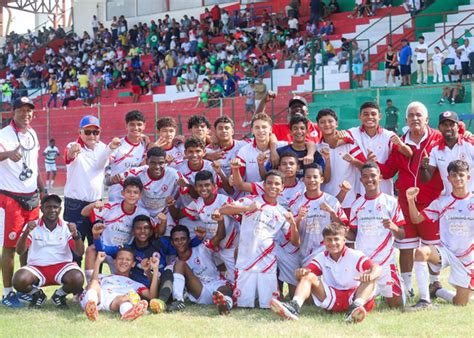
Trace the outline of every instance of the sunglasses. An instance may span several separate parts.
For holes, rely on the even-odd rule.
[[[83,130],[83,132],[86,136],[95,135],[93,136],[98,136],[100,133],[100,131],[98,130]]]

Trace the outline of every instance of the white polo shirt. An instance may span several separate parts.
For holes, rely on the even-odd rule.
[[[12,192],[28,194],[37,190],[38,164],[38,155],[40,147],[38,138],[34,129],[30,128],[24,133],[20,132],[17,133],[16,129],[12,123],[0,130],[0,152],[11,151],[17,149],[20,144],[27,150],[23,150],[23,159],[17,162],[7,159],[0,161],[0,189]],[[32,171],[32,176],[24,181],[20,181],[19,177],[23,170],[23,160],[25,160],[26,164]],[[17,141],[19,137],[20,142]],[[26,151],[31,148],[31,150]]]
[[[424,49],[427,51],[423,52],[416,52],[416,57],[417,61],[426,61],[427,59],[427,52],[428,48],[426,43],[418,43],[415,47],[415,49]]]
[[[71,198],[83,201],[90,202],[96,201],[102,199],[103,189],[103,184],[105,176],[105,169],[108,163],[109,156],[113,152],[109,147],[102,142],[97,143],[93,150],[86,147],[83,141],[79,138],[77,141],[68,144],[65,150],[65,158],[67,170],[67,177],[63,195],[67,198]],[[82,149],[75,159],[68,160],[67,155],[68,149],[76,142],[81,145]]]

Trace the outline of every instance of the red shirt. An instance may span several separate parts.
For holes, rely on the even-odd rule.
[[[290,129],[289,124],[276,124],[271,127],[273,132],[276,136],[278,141],[286,141],[290,143],[294,141],[293,140]],[[309,121],[308,124],[308,133],[306,137],[307,142],[311,141],[317,143],[322,139],[322,135],[316,123]]]

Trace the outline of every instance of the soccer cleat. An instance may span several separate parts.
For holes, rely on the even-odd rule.
[[[4,295],[2,299],[2,304],[5,306],[13,308],[19,308],[23,307],[23,305],[18,298],[16,293],[14,291],[10,291],[6,296]]]
[[[32,299],[32,295],[31,295],[27,293],[20,292],[16,292],[17,296],[20,301],[20,302],[29,304],[30,303]]]
[[[141,300],[128,311],[122,315],[121,320],[128,321],[132,321],[145,314],[147,310],[148,306],[148,302],[145,300]]]
[[[346,314],[345,318],[345,322],[350,323],[357,323],[361,322],[365,319],[366,315],[366,311],[364,307],[365,306],[358,306],[355,304],[351,304]]]
[[[436,292],[438,292],[436,291],[442,288],[442,287],[441,283],[439,281],[435,281],[434,283],[429,284],[429,288],[430,296],[431,300],[433,300],[437,298]]]
[[[95,301],[91,300],[89,301],[88,301],[84,309],[85,313],[89,320],[93,321],[97,321],[99,317],[99,314],[97,304]]]
[[[445,101],[444,99],[440,99],[438,102],[438,105],[443,105]]]
[[[229,314],[231,309],[231,305],[225,298],[224,294],[223,294],[219,291],[215,291],[214,293],[213,291],[212,299],[214,303],[217,307],[218,309],[218,313],[221,315],[227,315]]]
[[[428,300],[420,299],[416,304],[407,309],[407,311],[412,312],[421,311],[419,310],[424,310],[428,309],[432,307],[432,303],[427,301]]]
[[[167,308],[167,312],[173,312],[182,310],[185,308],[185,304],[184,301],[180,300],[177,300],[170,304],[171,305]]]
[[[66,301],[66,295],[61,296],[57,295],[57,289],[53,294],[51,298],[52,303],[58,308],[63,309],[67,309],[69,308]]]
[[[141,299],[139,295],[134,290],[130,290],[127,295],[129,300],[133,305],[137,305],[140,301]]]
[[[149,305],[152,312],[156,314],[158,314],[164,312],[166,309],[166,303],[162,300],[157,298],[151,300]]]
[[[45,302],[47,298],[46,294],[40,289],[32,295],[32,299],[29,305],[29,308],[37,309],[41,307]]]
[[[299,306],[296,301],[292,300],[288,302],[282,302],[275,298],[273,298],[270,302],[270,306],[271,310],[281,317],[286,319],[289,320],[298,320],[299,318]]]

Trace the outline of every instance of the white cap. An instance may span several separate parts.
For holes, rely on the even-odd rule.
[[[256,54],[253,53],[248,56],[250,57],[253,58],[251,57],[256,58]]]

